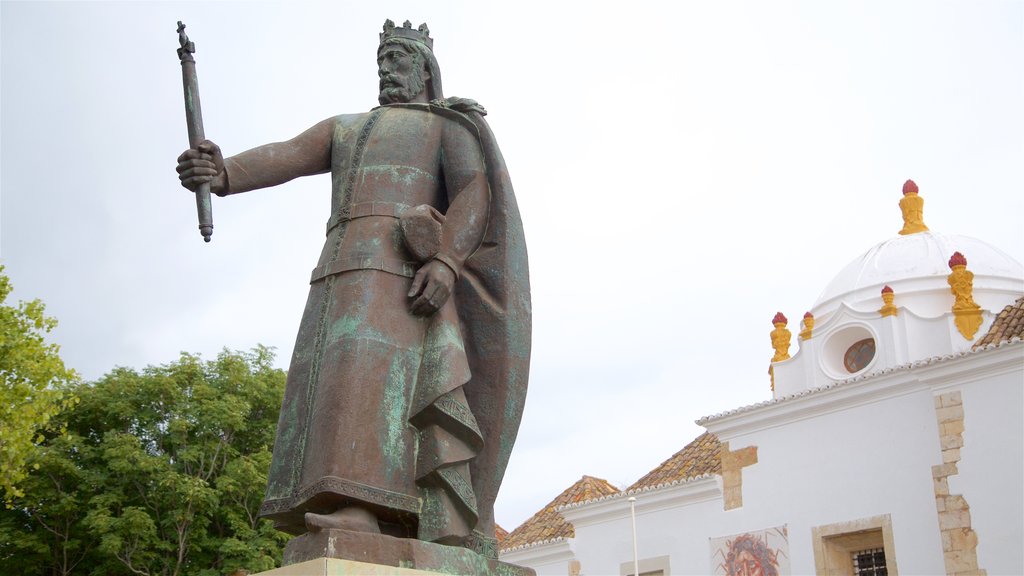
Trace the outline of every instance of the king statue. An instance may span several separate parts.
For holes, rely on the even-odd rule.
[[[350,534],[360,542],[392,539],[467,548],[486,558],[496,558],[494,503],[518,429],[526,393],[531,342],[531,310],[527,255],[521,221],[505,164],[480,105],[470,99],[443,97],[440,72],[427,26],[385,22],[377,53],[380,105],[366,113],[339,115],[322,121],[289,141],[264,145],[225,159],[216,145],[207,140],[177,158],[180,183],[194,192],[204,182],[220,197],[283,184],[297,177],[331,172],[332,206],[323,249],[310,278],[310,288],[290,365],[261,516],[274,520],[275,527],[303,538],[330,533]],[[286,549],[285,562],[303,560]]]

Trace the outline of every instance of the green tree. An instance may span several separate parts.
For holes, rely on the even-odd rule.
[[[272,367],[273,353],[260,346],[249,353],[222,352],[215,361],[202,362],[196,355],[183,354],[176,362],[143,370],[115,369],[95,383],[79,385],[75,390],[81,404],[66,417],[67,434],[45,442],[39,463],[41,473],[26,488],[17,508],[0,514],[0,565],[18,568],[23,574],[68,574],[180,576],[215,576],[241,569],[258,572],[278,565],[287,536],[273,529],[270,522],[256,518],[264,490],[277,417],[284,389],[285,373]]]
[[[12,290],[11,282],[0,265],[0,495],[8,506],[12,499],[22,495],[19,485],[28,475],[29,462],[44,433],[57,429],[54,417],[74,403],[74,396],[67,393],[66,388],[77,379],[74,371],[66,368],[58,355],[59,346],[45,341],[45,337],[57,324],[56,320],[44,315],[45,305],[38,299],[11,306],[6,301]]]

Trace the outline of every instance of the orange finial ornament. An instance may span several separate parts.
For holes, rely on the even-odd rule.
[[[983,321],[980,306],[973,301],[973,273],[966,269],[967,261],[963,254],[955,251],[948,263],[951,270],[947,280],[955,300],[952,309],[955,323],[959,332],[968,340],[972,340]]]
[[[814,325],[814,316],[809,311],[804,314],[802,322],[802,329],[799,335],[800,340],[807,340],[811,338]]]
[[[882,317],[891,316],[896,316],[898,311],[898,310],[894,304],[894,291],[890,286],[886,285],[881,289],[881,295],[884,305],[878,310]]]
[[[907,180],[903,187],[903,196],[899,203],[904,221],[904,225],[899,234],[904,235],[927,231],[929,230],[923,221],[923,210],[924,200],[918,194],[918,188],[916,184],[913,180]]]

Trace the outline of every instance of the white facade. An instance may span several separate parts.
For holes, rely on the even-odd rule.
[[[757,463],[742,469],[742,507],[725,511],[721,476],[704,477],[633,494],[625,493],[561,510],[575,528],[575,538],[523,549],[502,556],[503,560],[534,567],[539,575],[570,574],[570,561],[579,561],[579,574],[626,574],[621,565],[632,563],[632,550],[629,495],[637,496],[638,551],[641,559],[667,558],[665,574],[715,574],[708,540],[784,525],[789,532],[788,553],[791,574],[815,574],[813,528],[887,515],[892,529],[894,557],[888,558],[890,574],[946,574],[932,468],[943,463],[934,398],[954,391],[962,393],[964,429],[959,472],[948,480],[950,494],[963,496],[970,508],[971,527],[977,534],[977,564],[989,574],[1024,574],[1022,517],[1024,476],[1024,342],[1018,340],[993,348],[909,366],[705,419],[702,423],[733,449],[757,445]],[[558,547],[556,563],[551,554]]]
[[[502,552],[502,560],[536,568],[538,574],[633,574],[633,552],[629,497],[635,496],[640,574],[724,574],[736,569],[743,542],[759,541],[759,560],[741,570],[780,574],[853,573],[852,559],[864,549],[884,550],[888,574],[1024,574],[1024,343],[1018,338],[972,350],[1002,310],[1024,294],[1024,269],[1010,257],[976,239],[922,232],[884,241],[847,266],[826,288],[812,310],[816,325],[791,358],[774,363],[774,399],[697,421],[722,442],[722,472],[638,491],[630,491],[558,509],[574,528],[576,536]],[[974,275],[974,300],[983,308],[981,328],[969,339],[958,330],[951,308],[954,299],[946,279],[953,250],[963,252]],[[851,372],[843,357],[853,344],[871,338],[875,356]],[[882,316],[881,288],[892,287],[897,314]],[[728,456],[743,453],[745,461]]]

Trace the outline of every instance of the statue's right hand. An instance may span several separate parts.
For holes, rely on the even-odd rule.
[[[219,146],[208,140],[204,140],[195,148],[186,150],[178,158],[177,170],[182,186],[194,192],[204,183],[209,182],[211,192],[222,195],[225,191],[224,159]]]

